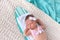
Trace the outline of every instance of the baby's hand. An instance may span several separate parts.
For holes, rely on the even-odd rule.
[[[31,35],[30,31],[28,30],[30,29],[25,29],[25,31],[24,35],[27,36]]]

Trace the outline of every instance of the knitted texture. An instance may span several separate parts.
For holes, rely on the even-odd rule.
[[[15,9],[14,6],[13,1],[15,0],[0,0],[0,40],[24,40],[23,36],[21,34],[18,29],[15,19],[14,10]],[[12,2],[11,3],[11,1],[12,1]]]

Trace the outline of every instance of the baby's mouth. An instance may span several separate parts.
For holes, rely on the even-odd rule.
[[[32,28],[30,29],[33,30],[37,28],[37,26]]]

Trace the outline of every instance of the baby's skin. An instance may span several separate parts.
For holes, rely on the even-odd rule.
[[[37,22],[39,19],[35,20],[37,21],[30,20],[28,20],[30,19],[26,20],[26,25],[25,34],[28,35],[26,36],[31,35],[30,28],[32,30],[36,30],[37,32],[38,28],[37,30],[38,26],[37,28]],[[39,29],[44,30],[45,29],[42,25],[38,25],[40,26]]]
[[[44,25],[41,21],[41,20],[38,19],[34,20],[27,19],[25,22],[26,22],[26,28],[24,32],[26,36],[32,35],[31,36],[36,40],[47,40],[47,37],[45,32],[44,29],[45,31],[45,26]],[[38,28],[39,30],[43,30],[42,32],[36,35],[37,31],[38,32]],[[39,26],[40,27],[37,27],[37,23]],[[35,32],[34,33],[34,31],[35,31]]]

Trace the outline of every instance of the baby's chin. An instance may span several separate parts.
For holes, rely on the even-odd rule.
[[[31,27],[32,30],[36,28],[37,27]]]

